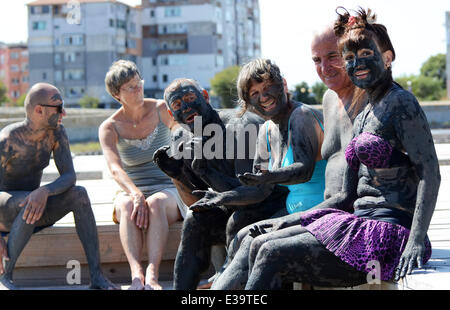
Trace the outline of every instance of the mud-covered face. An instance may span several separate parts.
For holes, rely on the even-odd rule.
[[[287,96],[285,92],[283,83],[277,83],[269,81],[259,82],[253,81],[250,87],[249,92],[249,104],[255,109],[258,114],[267,119],[269,119],[279,114],[283,109],[287,103]]]
[[[211,108],[202,94],[195,86],[190,84],[188,85],[184,85],[170,92],[167,97],[169,108],[177,122],[188,125],[193,133],[194,128],[194,120],[196,116],[201,116],[203,125],[206,125],[211,117]]]
[[[385,65],[382,54],[374,41],[368,39],[361,42],[358,46],[350,47],[345,45],[343,53],[347,73],[354,84],[359,87],[365,89],[374,88],[381,80],[385,71]]]
[[[48,116],[48,126],[51,128],[55,128],[62,123],[62,119],[65,115],[65,112],[62,98],[59,92],[55,91],[50,97],[48,103],[46,104],[39,104],[42,106],[46,109],[46,113]]]

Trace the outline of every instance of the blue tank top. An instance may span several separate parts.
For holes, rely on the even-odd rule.
[[[322,202],[324,200],[325,178],[325,170],[327,162],[326,160],[321,160],[316,162],[312,177],[308,182],[299,184],[287,185],[279,184],[285,186],[290,190],[286,200],[286,207],[289,214],[307,210]],[[294,159],[292,147],[290,141],[290,118],[288,124],[289,135],[288,140],[288,149],[284,158],[283,159],[281,167],[285,167],[291,165],[295,162]],[[269,171],[272,167],[272,159],[270,155],[270,145],[268,133],[268,128],[266,125],[266,133],[269,156]],[[323,132],[324,129],[318,117],[313,113],[314,117],[316,118]]]

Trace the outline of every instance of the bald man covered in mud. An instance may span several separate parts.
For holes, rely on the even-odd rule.
[[[100,259],[96,224],[87,193],[83,187],[75,186],[76,178],[70,151],[68,138],[62,123],[62,118],[65,114],[62,98],[57,88],[49,84],[40,83],[34,85],[30,90],[25,100],[26,117],[24,121],[8,125],[0,131],[0,233],[0,289],[15,289],[12,279],[13,270],[18,258],[33,233],[53,224],[70,212],[73,212],[77,232],[83,246],[89,265],[91,281],[91,288],[104,289],[113,289],[117,288],[102,273],[100,266]],[[44,168],[48,166],[52,154],[60,176],[54,181],[41,187],[41,181]],[[4,235],[8,235],[7,243],[3,240]]]

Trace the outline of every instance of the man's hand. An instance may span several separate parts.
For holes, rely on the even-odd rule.
[[[181,168],[183,164],[182,160],[177,160],[173,158],[169,157],[168,152],[170,150],[170,146],[164,146],[160,148],[153,154],[153,160],[158,167],[166,174],[170,177],[175,179],[179,176],[181,172]]]
[[[35,224],[42,216],[46,206],[49,193],[48,189],[44,187],[40,187],[33,191],[27,196],[23,202],[19,204],[19,207],[26,207],[23,215],[23,220],[28,224]]]
[[[223,204],[223,195],[224,194],[213,191],[196,190],[191,193],[195,195],[195,196],[202,197],[202,198],[193,204],[188,208],[194,212],[198,212],[205,211]]]
[[[0,275],[4,273],[5,272],[4,267],[4,261],[9,260],[9,258],[7,252],[7,247],[6,243],[3,238],[3,237],[0,236]]]
[[[145,197],[142,193],[138,192],[140,193],[134,193],[130,195],[133,199],[133,210],[131,216],[131,220],[135,220],[136,221],[136,225],[141,229],[147,229],[149,222],[149,209],[146,202]]]

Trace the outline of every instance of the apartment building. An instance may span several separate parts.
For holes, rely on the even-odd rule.
[[[113,101],[105,90],[104,81],[105,74],[112,63],[118,59],[129,59],[139,63],[141,52],[141,33],[139,8],[134,8],[114,0],[79,0],[75,1],[59,0],[38,0],[28,4],[28,25],[29,31],[28,44],[30,56],[30,83],[47,82],[54,84],[63,93],[67,106],[77,105],[80,99],[86,95],[98,98],[104,103]]]
[[[142,0],[141,5],[132,7],[116,0],[37,0],[28,4],[29,17],[28,21],[29,33],[28,43],[30,56],[30,83],[44,81],[55,84],[64,94],[66,104],[75,106],[84,95],[97,97],[108,106],[115,101],[105,92],[104,77],[110,65],[117,59],[129,59],[135,61],[142,73],[145,81],[144,87],[146,96],[161,98],[165,87],[174,79],[180,77],[188,77],[196,79],[206,88],[210,88],[210,79],[218,72],[229,66],[242,64],[251,58],[260,56],[260,32],[258,0]]]
[[[28,50],[26,44],[0,44],[0,79],[6,87],[8,91],[7,95],[9,98],[11,103],[15,103],[20,96],[27,93],[29,86],[29,63]]]
[[[160,96],[163,89],[174,79],[178,77],[190,77],[198,80],[203,87],[210,88],[210,79],[218,72],[229,66],[242,64],[254,57],[260,56],[261,52],[260,43],[259,5],[257,0],[180,0],[176,1],[158,0],[143,0],[141,16],[142,28],[142,62],[147,93],[151,96]]]

